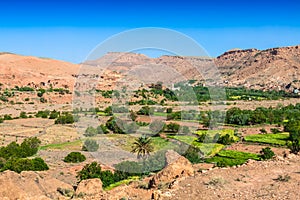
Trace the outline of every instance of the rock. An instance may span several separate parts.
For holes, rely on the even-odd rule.
[[[170,183],[174,181],[176,179],[181,177],[185,177],[194,175],[194,170],[192,164],[185,158],[174,151],[167,151],[165,157],[166,155],[166,165],[164,169],[156,174],[149,182],[149,186],[152,187],[156,187],[160,184],[165,183]]]
[[[5,171],[0,174],[0,195],[1,199],[38,199],[42,200],[47,199],[58,199],[62,195],[57,191],[57,187],[68,188],[70,191],[74,189],[72,186],[50,176],[46,176],[42,177],[36,172],[29,171],[25,171],[20,174],[16,173],[12,171]]]
[[[102,182],[99,178],[93,178],[95,179],[90,179],[81,181],[78,185],[76,191],[75,195],[94,195],[103,193]]]

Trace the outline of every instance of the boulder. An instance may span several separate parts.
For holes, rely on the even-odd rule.
[[[93,179],[89,179],[81,181],[78,185],[76,191],[76,195],[94,195],[101,194],[103,193],[102,182],[99,178],[95,178]]]
[[[159,184],[163,184],[172,183],[178,178],[190,176],[194,175],[194,170],[192,165],[189,160],[188,160],[184,157],[180,155],[176,152],[171,150],[170,150],[165,153],[166,158],[166,164],[164,169],[159,172],[155,175],[153,177],[149,182],[149,186],[153,188],[153,187],[157,187]]]

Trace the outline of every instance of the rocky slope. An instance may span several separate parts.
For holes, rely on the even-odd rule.
[[[215,61],[224,79],[231,86],[241,86],[260,89],[292,90],[299,87],[300,71],[300,46],[274,48],[261,51],[256,49],[238,50],[229,51],[216,58]]]
[[[259,89],[293,90],[300,87],[300,46],[293,46],[291,47],[274,48],[261,51],[256,49],[237,50],[228,51],[216,58],[169,56],[163,56],[153,59],[141,54],[127,53],[109,53],[97,60],[89,61],[79,65],[50,59],[31,57],[5,53],[0,54],[0,66],[1,72],[0,79],[0,83],[7,87],[21,86],[42,87],[59,87],[72,89],[75,82],[87,82],[82,78],[96,79],[100,82],[98,88],[105,89],[109,88],[126,76],[128,77],[122,82],[135,79],[147,83],[162,80],[168,84],[168,80],[173,82],[190,79],[201,79],[219,84],[231,86],[241,86]],[[79,81],[80,77],[83,81]]]

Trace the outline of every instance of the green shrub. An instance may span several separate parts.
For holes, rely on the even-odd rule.
[[[12,119],[11,115],[5,114],[3,119],[6,120],[12,120],[13,118]]]
[[[154,112],[154,110],[148,106],[144,106],[136,113],[139,115],[152,115]]]
[[[273,158],[275,155],[275,154],[271,149],[270,147],[265,147],[267,148],[263,148],[260,152],[261,154],[261,158],[265,160]]]
[[[15,158],[24,158],[35,155],[37,153],[39,146],[41,142],[38,138],[34,137],[30,138],[26,138],[20,145],[15,142],[12,142],[6,146],[0,148],[0,157],[5,158],[3,159],[8,159],[12,157]]]
[[[166,130],[167,132],[176,133],[179,131],[180,127],[180,125],[176,123],[170,123],[166,125]]]
[[[53,110],[50,114],[49,119],[55,119],[59,117],[60,114],[61,113],[55,110]]]
[[[224,145],[229,145],[235,142],[234,138],[229,135],[230,134],[224,134],[226,135],[221,135],[218,140],[217,142]]]
[[[76,121],[78,120],[71,114],[69,113],[63,113],[65,114],[61,115],[55,120],[55,124],[71,124],[75,122]]]
[[[63,161],[69,163],[77,163],[82,162],[86,160],[86,157],[82,154],[79,152],[72,152],[70,153],[65,157]]]
[[[11,170],[16,172],[19,173],[23,171],[41,171],[48,170],[49,168],[42,158],[37,158],[32,159],[24,158],[10,158],[5,164],[2,170]]]
[[[26,112],[22,112],[24,111],[21,112],[19,117],[22,118],[28,118],[28,115],[27,117]]]
[[[42,111],[38,111],[38,112],[35,116],[39,118],[48,118],[48,117],[50,113],[50,111],[49,110],[46,110]]]

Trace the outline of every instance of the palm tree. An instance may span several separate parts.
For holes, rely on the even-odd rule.
[[[150,154],[150,153],[154,151],[154,147],[153,147],[151,138],[143,135],[143,136],[140,137],[136,139],[136,140],[133,144],[131,152],[133,153],[137,153],[137,157],[138,159],[142,158],[143,160],[147,158]]]

